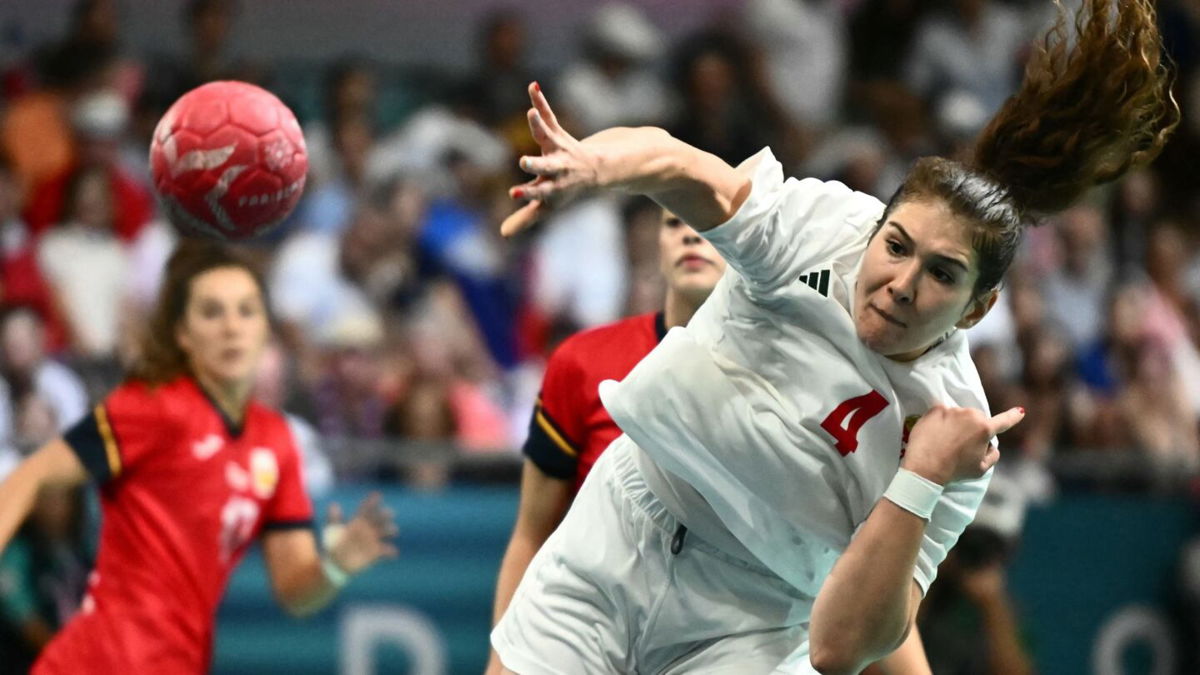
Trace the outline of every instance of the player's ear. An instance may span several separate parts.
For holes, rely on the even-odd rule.
[[[974,299],[969,303],[963,316],[956,324],[956,328],[964,329],[972,327],[982,320],[994,305],[999,296],[999,289],[993,289],[984,295]]]

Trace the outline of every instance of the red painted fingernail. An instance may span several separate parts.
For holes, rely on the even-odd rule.
[[[1024,407],[1018,407],[1019,412],[1023,415],[1025,414],[1025,410]]]
[[[512,197],[516,199],[523,199],[525,194],[523,190],[519,188],[512,189]]]
[[[537,81],[533,82],[533,87],[535,91],[540,93],[541,91],[540,85]]]

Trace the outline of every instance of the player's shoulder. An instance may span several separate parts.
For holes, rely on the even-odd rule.
[[[292,426],[288,419],[286,414],[255,399],[251,399],[247,406],[246,424],[256,426],[255,435],[273,447],[277,447],[281,449],[293,449],[297,444]]]
[[[164,383],[155,383],[135,378],[130,378],[123,381],[108,394],[105,400],[107,407],[153,414],[161,412],[180,396],[179,388],[175,380]]]
[[[659,314],[647,313],[626,318],[578,332],[565,339],[554,351],[551,360],[595,359],[598,350],[617,349],[624,351],[630,349],[630,341],[640,341],[652,344],[657,342],[656,326]]]
[[[839,181],[808,177],[803,179],[789,178],[785,184],[785,197],[782,206],[785,212],[792,211],[805,214],[809,220],[824,221],[834,225],[840,225],[846,222],[857,224],[876,221],[887,206],[875,196],[855,190]]]
[[[184,427],[195,417],[198,404],[202,401],[195,392],[189,391],[184,377],[160,383],[131,378],[122,382],[105,397],[102,408],[107,422],[112,424],[124,438],[143,437],[167,437]]]
[[[247,405],[247,419],[253,419],[255,423],[260,424],[273,433],[286,433],[290,435],[290,429],[286,414],[256,399],[251,399]]]

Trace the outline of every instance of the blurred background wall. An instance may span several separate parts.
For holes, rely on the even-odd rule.
[[[556,0],[552,2],[473,0],[354,0],[346,3],[335,0],[257,0],[240,4],[237,26],[231,37],[233,50],[252,59],[269,61],[328,60],[350,51],[400,65],[436,65],[464,72],[473,66],[473,54],[465,46],[473,43],[477,28],[474,19],[501,8],[522,10],[538,38],[530,53],[531,66],[550,68],[573,56],[576,44],[575,31],[597,4],[589,0]],[[139,51],[168,52],[185,37],[180,16],[185,0],[164,0],[160,2],[128,2],[122,6],[122,26],[130,47]],[[66,25],[72,0],[11,1],[0,12],[0,27],[4,49],[21,49],[61,34]],[[702,26],[714,12],[739,6],[742,0],[645,0],[638,4],[672,40]]]

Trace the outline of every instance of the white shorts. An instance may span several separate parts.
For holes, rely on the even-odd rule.
[[[491,634],[491,642],[505,667],[521,675],[617,673],[725,673],[741,675],[808,672],[807,628],[813,600],[756,562],[733,557],[686,531],[649,490],[631,455],[630,444],[614,443],[598,460],[561,525],[532,560],[509,607]]]

